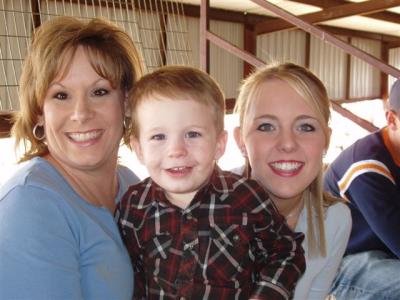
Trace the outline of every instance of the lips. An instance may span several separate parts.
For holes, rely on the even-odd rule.
[[[166,169],[167,172],[171,175],[177,177],[181,177],[186,175],[190,173],[192,169],[192,167],[182,166],[178,166],[180,167],[174,167]]]
[[[274,173],[280,176],[287,177],[295,176],[300,173],[304,165],[304,163],[299,161],[289,160],[291,161],[286,161],[280,160],[282,161],[278,161],[272,162],[268,164]]]
[[[102,130],[91,130],[93,131],[68,133],[67,136],[72,140],[80,143],[89,142],[96,139],[102,134]]]

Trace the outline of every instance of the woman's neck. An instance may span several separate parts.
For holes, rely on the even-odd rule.
[[[69,168],[55,159],[50,155],[43,157],[50,162],[62,175],[65,179],[75,191],[78,194],[87,202],[98,207],[106,207],[113,214],[115,207],[115,198],[118,192],[118,183],[116,169],[116,164],[112,171],[110,167],[108,168],[92,170],[81,170],[74,168]]]
[[[279,212],[286,220],[290,228],[293,229],[296,227],[299,217],[304,207],[304,201],[302,195],[289,199],[282,199],[275,197],[273,196],[275,195],[270,195],[270,196],[273,201]]]

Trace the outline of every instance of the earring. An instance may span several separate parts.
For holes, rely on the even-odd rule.
[[[36,123],[32,130],[33,136],[39,141],[43,140],[45,137],[45,133],[43,127],[44,126],[42,126],[37,123],[37,125]],[[42,133],[42,136],[39,136],[37,132],[38,129],[41,129]]]
[[[240,149],[242,156],[246,158],[247,157],[247,153],[245,148],[244,147]]]
[[[130,118],[128,117],[124,117],[123,122],[123,126],[124,130],[129,130],[131,126],[130,122]]]

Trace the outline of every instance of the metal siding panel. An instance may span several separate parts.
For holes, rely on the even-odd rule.
[[[380,71],[376,68],[369,64],[357,58],[352,56],[351,58],[350,81],[350,98],[366,98],[375,97],[379,98],[380,94],[380,86],[381,82],[380,77]],[[382,57],[381,56],[381,43],[377,41],[359,38],[352,38],[352,44],[358,48],[378,58]]]
[[[328,96],[332,99],[343,99],[345,96],[346,68],[346,53],[339,48],[323,41],[311,35],[310,44],[310,69],[319,77],[326,87],[328,92]]]
[[[389,54],[388,63],[394,67],[400,69],[400,46],[399,48],[395,48],[389,49]],[[388,90],[390,93],[390,89],[393,83],[395,82],[396,78],[390,75],[388,77]]]
[[[211,43],[210,48],[210,74],[220,85],[225,94],[225,98],[236,98],[238,86],[242,79],[243,75],[243,61],[240,59]],[[243,39],[244,29],[242,24],[218,21],[210,21],[210,31],[240,48],[243,48]]]
[[[306,36],[305,32],[298,30],[293,30],[289,31],[282,31],[271,33],[261,35],[257,36],[257,56],[259,58],[267,63],[284,62],[292,62],[304,66],[305,62],[305,46]]]

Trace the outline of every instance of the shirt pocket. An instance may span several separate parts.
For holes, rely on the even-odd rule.
[[[236,224],[224,225],[226,224],[211,226],[208,251],[206,251],[207,277],[216,281],[224,281],[239,277],[245,273],[247,274],[250,264],[252,264],[250,256],[250,235],[248,227]]]

